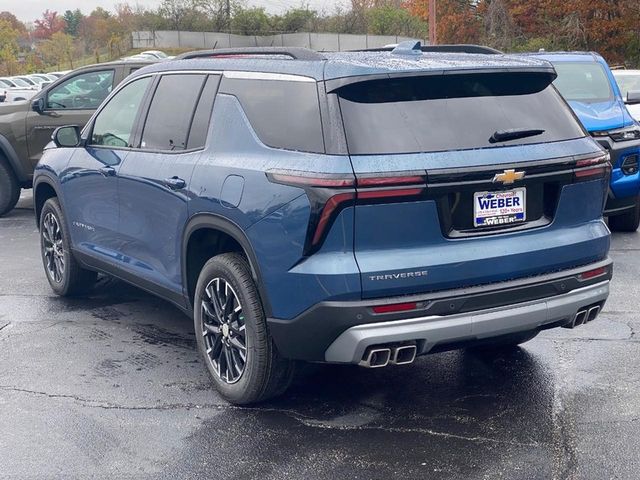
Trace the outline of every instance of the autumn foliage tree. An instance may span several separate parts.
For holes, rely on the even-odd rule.
[[[630,58],[640,61],[640,2],[635,0],[463,0],[437,0],[438,39],[440,43],[483,43],[508,51],[536,50],[542,48],[549,50],[593,50],[603,54],[610,63],[618,63]],[[406,6],[412,14],[428,21],[428,0],[408,0]]]
[[[33,35],[36,39],[44,39],[42,40],[50,39],[52,35],[58,32],[63,31],[66,25],[64,19],[58,15],[57,11],[51,11],[47,9],[43,14],[41,19],[35,20],[34,24],[35,28]]]

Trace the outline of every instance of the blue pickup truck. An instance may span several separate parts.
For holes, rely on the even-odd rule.
[[[614,231],[636,231],[640,223],[640,176],[639,169],[640,147],[640,127],[629,113],[614,77],[604,58],[596,53],[588,52],[538,52],[530,55],[550,61],[554,66],[558,75],[554,82],[555,86],[567,101],[583,125],[595,140],[610,153],[613,168],[605,213],[609,218],[610,229]]]

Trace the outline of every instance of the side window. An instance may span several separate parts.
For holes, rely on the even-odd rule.
[[[209,76],[200,96],[194,115],[187,144],[187,149],[192,149],[201,148],[205,146],[213,106],[220,79],[218,74]]]
[[[114,70],[106,70],[104,71],[88,72],[76,75],[52,89],[47,96],[47,103],[46,108],[51,109],[96,109],[109,94],[113,89]]]
[[[320,153],[324,153],[324,144],[316,81],[264,80],[243,79],[224,77],[219,91],[237,96],[253,128],[263,143],[274,148]]]
[[[197,101],[200,95],[206,75],[198,74],[172,74],[162,76],[159,82],[149,108],[142,136],[141,148],[149,150],[183,150],[187,148],[187,139]]]
[[[130,147],[133,133],[134,123],[144,96],[147,87],[151,81],[151,77],[145,77],[134,81],[125,86],[116,94],[110,100],[97,116],[94,122],[90,144],[99,146],[121,147]]]

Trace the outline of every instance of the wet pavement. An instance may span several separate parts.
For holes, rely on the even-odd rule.
[[[364,479],[426,478],[441,479],[570,479],[639,478],[640,464],[640,321],[638,317],[640,234],[618,234],[613,237],[614,278],[611,296],[599,320],[576,329],[547,331],[512,353],[500,357],[467,352],[451,352],[422,357],[411,366],[366,370],[356,367],[304,366],[286,396],[256,408],[231,407],[213,391],[196,353],[191,321],[169,304],[121,282],[104,278],[89,297],[71,300],[53,297],[42,270],[29,192],[13,213],[0,220],[0,478],[32,479],[57,478]]]

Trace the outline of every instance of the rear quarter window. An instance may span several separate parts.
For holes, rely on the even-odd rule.
[[[313,81],[267,80],[223,77],[219,92],[233,95],[238,99],[251,125],[262,142],[270,147],[291,150],[320,153],[324,153],[324,146],[317,88],[317,83]]]
[[[551,78],[548,74],[515,73],[465,74],[398,78],[365,81],[345,86],[338,90],[339,99],[349,152],[353,154],[379,154],[431,152],[504,146],[557,141],[583,137],[585,133],[562,98],[550,83]],[[513,130],[543,130],[541,134],[504,142],[492,142],[491,137],[498,131]]]

